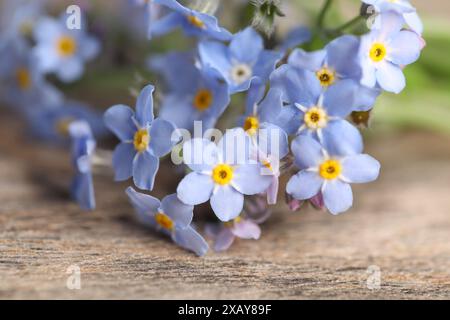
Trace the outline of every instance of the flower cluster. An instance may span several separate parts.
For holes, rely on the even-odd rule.
[[[83,209],[95,209],[93,178],[94,167],[102,160],[96,142],[108,129],[120,140],[110,158],[116,181],[132,180],[135,187],[129,187],[126,192],[142,223],[169,236],[177,245],[201,255],[207,253],[208,245],[193,224],[194,205],[214,213],[218,221],[207,224],[206,233],[214,242],[214,249],[220,251],[228,249],[235,239],[258,239],[261,234],[260,225],[272,215],[269,206],[277,203],[281,176],[290,174],[284,193],[290,210],[299,210],[303,202],[310,201],[314,206],[336,215],[349,210],[353,203],[351,184],[367,183],[376,180],[380,171],[380,163],[365,152],[362,134],[352,121],[352,114],[371,110],[382,92],[400,93],[406,85],[403,69],[417,60],[425,44],[422,35],[423,28],[415,9],[408,1],[363,0],[363,8],[370,7],[373,12],[369,30],[362,36],[336,33],[320,51],[308,51],[304,49],[315,33],[304,27],[295,28],[281,41],[266,41],[252,26],[233,33],[221,26],[215,15],[220,6],[218,1],[149,0],[127,2],[128,6],[145,13],[142,29],[150,42],[179,28],[183,35],[194,40],[190,50],[151,56],[147,62],[148,68],[160,76],[161,82],[156,88],[149,83],[140,90],[134,109],[122,104],[114,105],[105,111],[102,119],[93,111],[79,103],[67,101],[45,77],[52,72],[60,82],[70,82],[81,78],[85,64],[99,54],[99,42],[85,32],[85,25],[79,30],[69,30],[65,24],[65,16],[55,19],[43,16],[42,8],[34,4],[19,8],[28,14],[17,15],[2,34],[0,75],[4,90],[2,97],[25,114],[37,136],[57,142],[72,141],[72,161],[76,173],[72,188],[74,197]],[[278,1],[255,1],[256,21],[270,21],[270,34],[284,14]],[[179,182],[171,194],[160,200],[145,193],[154,191],[159,171],[167,164],[172,164],[171,179]],[[217,128],[227,129],[223,135]]]

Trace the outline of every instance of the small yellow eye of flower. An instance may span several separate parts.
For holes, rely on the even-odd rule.
[[[221,164],[216,166],[213,170],[212,175],[214,182],[220,185],[225,185],[229,184],[233,177],[233,168],[230,166],[226,164]]]
[[[242,220],[243,219],[239,216],[237,217],[233,220],[232,221],[224,222],[224,226],[228,228],[230,228],[234,227],[234,225],[241,222]]]
[[[323,108],[317,107],[312,107],[305,113],[304,118],[304,122],[306,126],[310,129],[314,129],[314,130],[326,127],[326,126],[328,122],[328,117],[326,112]]]
[[[342,167],[339,161],[333,160],[327,160],[320,165],[319,169],[319,173],[321,177],[327,180],[332,180],[338,178],[342,171]]]
[[[273,171],[273,169],[272,165],[270,161],[264,160],[262,163],[263,166],[271,171]]]
[[[386,56],[387,52],[386,46],[384,44],[380,43],[376,43],[372,45],[372,46],[369,53],[370,58],[375,62],[379,62],[383,60]]]
[[[251,135],[255,134],[259,128],[259,122],[258,118],[253,116],[250,116],[245,119],[245,121],[243,127],[244,130]]]
[[[202,112],[203,111],[207,110],[211,105],[213,101],[213,95],[210,90],[204,89],[200,89],[197,93],[194,98],[193,104],[196,109]]]
[[[163,213],[157,213],[155,216],[155,220],[158,225],[165,229],[170,231],[173,230],[174,226],[174,223],[172,219],[165,214]]]
[[[187,19],[189,23],[198,28],[204,28],[205,26],[204,22],[199,18],[195,16],[191,15],[192,16],[188,16]]]
[[[327,87],[331,85],[335,82],[335,72],[327,68],[323,68],[316,72],[316,75],[322,86]]]
[[[70,36],[63,36],[58,39],[57,44],[57,48],[58,52],[61,56],[65,57],[73,55],[76,51],[77,49],[77,45],[75,39]]]
[[[135,150],[140,153],[146,150],[150,142],[150,137],[149,133],[147,129],[140,129],[135,133],[133,142]]]
[[[25,90],[29,89],[31,85],[31,77],[29,71],[25,68],[21,67],[16,70],[16,78],[18,85],[21,88],[19,89]]]
[[[64,136],[64,137],[69,135],[69,127],[70,125],[75,119],[71,117],[66,117],[58,120],[55,125],[56,132],[62,136]]]

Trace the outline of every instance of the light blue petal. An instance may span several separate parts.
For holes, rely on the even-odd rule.
[[[137,129],[132,119],[134,115],[133,110],[127,106],[123,105],[116,105],[109,108],[104,114],[104,122],[107,128],[111,131],[122,141],[132,141],[137,130]]]
[[[131,203],[135,209],[140,222],[148,226],[155,227],[155,221],[154,216],[158,211],[161,205],[160,201],[152,196],[137,192],[136,190],[131,187],[126,188],[126,193]]]
[[[327,52],[326,50],[322,50],[311,52],[307,52],[301,49],[295,49],[289,57],[288,62],[291,65],[298,68],[309,70],[315,72],[322,68],[324,64]]]
[[[193,119],[194,113],[192,102],[193,99],[191,95],[183,94],[169,94],[163,98],[162,104],[159,113],[159,117],[168,121],[172,122],[176,127],[185,129],[192,130],[195,120]]]
[[[230,58],[240,62],[246,63],[252,65],[258,58],[264,47],[262,38],[252,27],[248,27],[242,31],[241,31],[234,35],[229,47],[230,52],[231,56]]]
[[[283,65],[275,70],[270,77],[271,88],[275,88],[283,92],[283,101],[291,104],[298,103],[307,107],[309,107],[316,104],[321,93],[322,89],[319,81],[314,73],[303,69],[295,68],[289,65]]]
[[[372,157],[368,155],[363,154],[345,158],[342,162],[343,169],[342,174],[346,181],[352,183],[366,183],[374,181],[378,178],[380,170],[380,164],[377,160]]]
[[[198,172],[192,172],[183,179],[178,186],[177,191],[178,198],[184,203],[190,205],[197,205],[208,201],[213,193],[214,183],[211,176],[197,173]]]
[[[64,62],[58,66],[56,73],[60,80],[67,83],[74,81],[80,78],[82,75],[84,71],[84,66],[83,62],[80,57],[76,56],[72,57],[72,58],[64,60]]]
[[[256,164],[244,164],[236,167],[233,173],[233,178],[232,183],[233,187],[241,193],[247,195],[253,195],[264,192],[269,186],[272,181],[272,176],[262,174],[263,171],[260,165]]]
[[[198,256],[202,256],[206,254],[209,248],[207,243],[202,236],[191,227],[184,229],[177,229],[173,236],[173,240],[180,246],[188,250],[195,252]]]
[[[203,65],[212,67],[217,70],[226,78],[228,78],[228,73],[231,68],[231,64],[229,60],[228,52],[228,48],[223,44],[218,42],[210,41],[203,41],[198,45],[200,59]]]
[[[370,110],[374,107],[376,100],[379,96],[381,94],[382,90],[376,87],[377,88],[371,88],[361,85],[360,85],[356,95],[355,102],[355,106],[353,110],[354,111],[366,111]]]
[[[112,160],[115,173],[115,181],[122,181],[126,180],[132,176],[133,172],[132,167],[133,169],[133,161],[135,157],[136,153],[133,144],[129,143],[120,143],[114,151]]]
[[[147,86],[143,88],[138,97],[136,104],[136,119],[141,127],[144,128],[153,121],[154,117],[153,112],[153,93],[155,88],[151,85],[147,85]]]
[[[235,239],[235,237],[230,228],[222,228],[220,232],[217,236],[215,240],[214,247],[215,252],[220,252],[228,250],[233,243]]]
[[[154,185],[155,178],[159,168],[159,159],[147,151],[143,151],[145,152],[138,153],[134,159],[133,164],[133,180],[135,185],[139,188],[143,190],[147,190],[151,191],[153,189]]]
[[[150,28],[150,32],[151,36],[155,36],[156,37],[164,35],[172,31],[181,25],[184,18],[185,17],[179,14],[180,13],[172,12],[154,22]]]
[[[293,29],[289,32],[282,44],[280,48],[280,50],[284,52],[291,49],[296,47],[304,43],[309,42],[312,36],[310,30],[306,27],[301,26]]]
[[[260,54],[256,63],[253,68],[253,72],[254,76],[259,77],[264,83],[268,80],[272,72],[274,71],[277,64],[280,60],[282,58],[282,54],[279,52],[267,50],[263,50]]]
[[[349,184],[336,179],[336,180],[329,181],[324,185],[323,190],[323,195],[324,203],[326,207],[333,215],[337,215],[346,211],[352,207],[353,203],[353,197],[352,190]]]
[[[172,148],[179,140],[176,134],[176,127],[172,123],[162,119],[156,119],[153,123],[150,130],[150,149],[153,154],[158,158],[164,156],[170,152]]]
[[[415,32],[420,35],[423,33],[424,27],[422,22],[417,12],[411,12],[403,15],[404,18],[409,27]]]
[[[183,148],[183,161],[191,170],[199,172],[206,171],[211,171],[218,162],[218,149],[216,144],[207,139],[195,138],[184,143]]]
[[[320,163],[323,159],[322,147],[319,142],[308,136],[297,136],[293,141],[291,145],[291,150],[295,157],[295,163],[300,169],[317,168]]]
[[[291,135],[296,134],[299,129],[303,123],[304,113],[299,110],[296,106],[292,105],[288,105],[281,108],[281,112],[275,121],[271,121],[276,125],[277,125],[284,130],[287,134]]]
[[[271,155],[276,157],[279,159],[283,158],[288,154],[289,150],[288,137],[286,133],[278,126],[267,123],[263,123],[260,127],[257,138],[258,148],[264,155]]]
[[[91,60],[97,56],[100,51],[100,44],[98,40],[96,38],[88,36],[84,36],[82,40],[80,51],[80,55],[82,56],[84,60]]]
[[[389,57],[387,58],[395,64],[402,66],[414,63],[419,59],[422,45],[421,41],[419,37],[415,32],[409,31],[401,31],[391,40],[392,42],[390,46]]]
[[[356,81],[349,79],[345,80],[341,80],[334,85],[327,89],[324,95],[323,107],[327,110],[327,114],[333,116],[343,118],[347,117],[354,109],[355,102],[355,98],[358,93],[359,84]]]
[[[243,209],[244,200],[244,196],[229,185],[224,186],[219,186],[215,191],[211,197],[210,203],[213,210],[217,217],[222,221],[226,222],[234,219],[240,215]]]
[[[282,95],[282,91],[275,89],[270,89],[267,95],[258,107],[258,116],[260,122],[264,122],[273,123],[278,117],[281,112],[283,106]]]
[[[188,227],[191,223],[193,218],[193,206],[182,203],[178,198],[176,194],[172,194],[167,196],[162,200],[161,204],[161,208],[164,213],[168,216],[176,223],[177,227],[184,228]]]
[[[73,185],[73,195],[76,200],[80,206],[84,210],[94,210],[96,205],[95,203],[95,199],[93,181],[92,174],[81,174],[76,176]]]
[[[404,75],[400,67],[396,66],[391,63],[386,61],[386,62],[381,62],[376,72],[376,76],[378,84],[386,91],[398,94],[405,88],[406,84],[406,80]]]
[[[359,78],[361,72],[361,68],[358,62],[356,52],[358,52],[360,45],[360,41],[358,37],[351,35],[344,35],[334,40],[328,44],[326,48],[327,52],[327,61],[329,66],[335,70],[340,77],[345,78],[350,78],[355,79]]]
[[[290,178],[286,188],[286,192],[298,200],[307,200],[315,196],[319,192],[321,187],[323,183],[323,179],[315,172],[301,171]]]
[[[245,115],[248,116],[253,115],[255,105],[261,102],[261,101],[264,97],[265,92],[266,88],[266,85],[261,79],[257,78],[252,81],[252,82],[250,87],[247,93],[246,106],[246,110]]]
[[[362,152],[363,148],[363,140],[361,135],[358,129],[347,121],[345,120],[337,120],[329,122],[328,126],[322,130],[323,142],[322,140],[323,145],[330,155],[339,156],[344,156],[358,154]]]

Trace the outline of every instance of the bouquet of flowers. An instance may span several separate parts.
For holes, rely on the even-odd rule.
[[[275,34],[278,22],[288,16],[284,8],[290,1],[267,0],[233,1],[235,8],[251,8],[250,25],[232,33],[220,25],[216,14],[235,16],[218,1],[135,0],[122,3],[136,13],[129,22],[151,43],[177,29],[191,41],[189,50],[152,55],[147,62],[149,69],[160,76],[156,84],[143,83],[136,95],[136,106],[114,105],[101,114],[81,103],[67,100],[54,84],[74,82],[83,75],[85,64],[100,54],[101,40],[88,32],[85,18],[90,6],[72,5],[58,18],[50,18],[45,11],[45,1],[11,1],[2,26],[0,38],[0,75],[2,100],[24,116],[36,137],[66,146],[70,144],[75,175],[71,189],[74,198],[84,210],[95,210],[93,174],[97,165],[111,165],[116,181],[131,181],[126,193],[141,222],[168,235],[177,244],[202,256],[208,251],[208,245],[193,223],[194,207],[206,203],[217,223],[206,223],[205,234],[213,240],[215,251],[227,250],[236,238],[257,239],[262,235],[260,226],[271,214],[270,206],[277,204],[280,193],[284,193],[288,207],[296,212],[307,200],[315,207],[337,215],[350,209],[353,203],[352,184],[372,182],[378,178],[380,163],[365,152],[359,122],[367,118],[379,95],[385,91],[398,94],[405,88],[406,80],[402,69],[416,61],[425,45],[421,21],[409,0],[363,0],[360,14],[349,22],[332,29],[324,24],[334,0],[325,0],[313,29],[302,26],[294,28],[281,41]],[[155,189],[161,160],[171,164],[172,178],[180,183],[164,198],[158,199],[149,194]],[[97,148],[98,142],[111,133],[120,141],[112,153]],[[283,174],[289,177],[284,191],[278,181]],[[310,50],[317,39],[326,45],[318,50]],[[159,99],[154,107],[154,96]]]

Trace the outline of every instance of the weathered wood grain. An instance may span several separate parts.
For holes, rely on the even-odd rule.
[[[376,183],[355,188],[355,208],[346,214],[336,217],[309,209],[297,214],[288,213],[284,206],[280,206],[264,228],[261,241],[238,241],[228,253],[218,254],[211,252],[204,258],[199,258],[174,246],[164,238],[148,231],[134,222],[132,211],[123,193],[124,185],[113,184],[105,177],[97,178],[98,210],[91,213],[81,212],[68,198],[66,188],[70,171],[68,156],[60,151],[34,143],[22,134],[20,125],[5,113],[0,113],[0,298],[62,298],[66,299],[89,298],[158,298],[256,298],[294,299],[315,298],[438,298],[450,298],[450,138],[424,133],[410,133],[381,135],[369,140],[369,151],[383,163],[381,179]],[[77,264],[81,269],[81,290],[66,289],[67,267]],[[369,290],[366,284],[367,268],[372,265],[381,267],[381,289]]]

